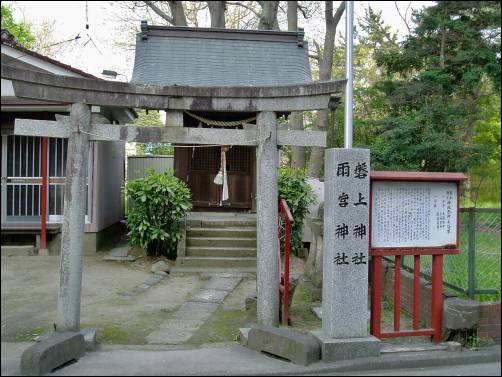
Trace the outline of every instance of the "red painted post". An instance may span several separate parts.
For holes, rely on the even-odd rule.
[[[377,337],[381,337],[381,311],[382,289],[382,256],[373,256],[372,261],[372,266],[373,270],[372,277],[372,283],[371,306],[371,314],[370,331],[373,336]]]
[[[288,326],[288,313],[289,307],[288,309],[289,297],[289,267],[290,247],[291,225],[289,219],[286,219],[285,245],[285,261],[284,284],[284,298],[283,321],[283,325]]]
[[[397,255],[395,258],[395,273],[394,296],[394,331],[400,331],[400,318],[401,296],[401,256]]]
[[[419,315],[420,315],[419,309],[420,307],[420,255],[414,255],[414,271],[413,294],[413,319],[412,325],[414,330],[418,330],[420,321]]]
[[[432,339],[433,342],[437,343],[441,341],[442,323],[442,319],[443,299],[442,294],[443,289],[442,285],[443,281],[442,276],[443,255],[433,255],[432,268],[432,300],[431,321],[434,332]]]
[[[278,261],[279,281],[279,287],[281,286],[282,280],[282,272],[281,257],[280,242],[282,235],[282,233],[280,223],[281,219],[280,210],[279,208],[279,215],[278,220],[279,218],[278,227],[278,238],[279,242],[278,255]]]
[[[46,249],[46,238],[47,216],[47,190],[48,182],[47,159],[47,152],[48,138],[43,136],[42,141],[42,153],[41,151],[42,159],[41,163],[42,177],[41,204],[41,230],[40,249]]]

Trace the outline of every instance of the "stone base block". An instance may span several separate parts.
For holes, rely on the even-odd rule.
[[[93,351],[95,350],[97,345],[96,342],[96,329],[94,328],[88,328],[84,329],[81,329],[80,332],[84,337],[84,339],[86,346],[86,350],[89,351]]]
[[[461,299],[455,297],[444,300],[443,313],[443,329],[450,330],[471,329],[476,327],[479,322],[479,305],[478,301]]]
[[[256,293],[252,293],[245,298],[245,306],[246,310],[249,310],[256,309],[257,305],[257,297]]]
[[[248,337],[250,329],[251,328],[240,328],[239,331],[239,343],[243,346],[247,346],[248,342]]]
[[[49,251],[50,250],[46,248],[44,249],[42,249],[42,248],[38,250],[38,255],[41,256],[48,256],[50,255]]]
[[[360,338],[331,339],[326,337],[322,331],[311,331],[312,335],[320,342],[322,359],[325,362],[330,362],[353,359],[358,358],[380,356],[380,348],[381,344],[380,340],[375,337],[371,336]]]
[[[284,358],[296,364],[305,366],[317,361],[320,359],[320,349],[319,344],[315,338],[311,335],[307,335],[287,328],[278,328],[267,326],[258,325],[251,328],[248,334],[248,340],[247,344],[249,348],[257,351],[264,352]]]
[[[86,347],[83,334],[76,332],[53,332],[44,335],[40,340],[24,351],[21,360],[21,374],[30,376],[39,375],[49,372],[56,368],[61,366],[66,363],[73,360],[77,360],[84,355]]]

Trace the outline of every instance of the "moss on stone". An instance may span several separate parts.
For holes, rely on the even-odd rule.
[[[292,327],[301,331],[309,331],[319,329],[321,326],[321,321],[316,317],[312,311],[313,302],[312,301],[312,295],[301,279],[300,280],[295,290],[289,314]]]

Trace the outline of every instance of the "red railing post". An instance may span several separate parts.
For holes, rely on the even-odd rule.
[[[288,325],[289,309],[289,270],[290,266],[289,262],[291,243],[291,227],[294,221],[286,201],[285,199],[279,198],[279,226],[278,230],[279,242],[281,238],[281,234],[280,219],[284,220],[285,226],[285,244],[284,250],[285,254],[284,269],[284,274],[282,277],[282,285],[280,278],[279,287],[280,291],[282,287],[283,307],[283,312],[282,321],[283,325]],[[278,254],[279,256],[279,265],[281,267],[280,258],[280,241]],[[282,269],[280,267],[279,275],[281,278]]]
[[[420,312],[419,310],[420,306],[420,255],[414,255],[414,271],[413,294],[413,314],[412,325],[414,330],[419,330]]]
[[[434,333],[432,338],[433,342],[440,342],[442,334],[442,317],[443,299],[442,295],[443,287],[442,271],[443,259],[443,255],[439,254],[437,255],[433,255],[432,268],[432,297],[431,320],[432,328],[434,329]]]
[[[288,325],[289,295],[289,268],[290,246],[291,224],[287,219],[286,221],[285,244],[285,261],[284,284],[284,300],[283,321],[283,325]]]
[[[279,208],[278,227],[278,238],[279,242],[278,255],[278,260],[279,282],[279,286],[281,286],[282,282],[282,274],[281,255],[281,249],[280,242],[282,235],[282,231],[280,223],[281,221],[281,212],[280,205],[279,203]]]
[[[394,296],[394,331],[400,331],[400,319],[401,297],[401,255],[396,255],[395,258],[395,273]]]
[[[381,310],[382,288],[382,256],[372,256],[372,270],[371,301],[371,312],[370,331],[373,336],[377,337],[381,337]]]
[[[48,138],[43,136],[42,141],[42,153],[41,151],[42,158],[41,162],[42,178],[41,203],[41,226],[40,249],[46,249],[46,238],[47,216],[47,189],[48,183],[47,154]]]

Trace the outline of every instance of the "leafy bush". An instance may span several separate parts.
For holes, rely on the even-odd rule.
[[[149,169],[148,174],[145,178],[129,181],[125,187],[124,192],[129,201],[132,201],[133,205],[126,217],[126,223],[129,231],[130,243],[145,248],[150,256],[157,256],[164,255],[172,259],[175,258],[177,244],[182,235],[181,228],[181,221],[192,208],[190,191],[186,184],[174,176],[172,169],[163,173],[158,173],[153,169]]]
[[[294,224],[292,228],[291,241],[292,252],[301,250],[302,244],[302,227],[303,221],[307,212],[307,206],[312,203],[315,203],[317,198],[311,187],[308,183],[305,169],[286,167],[281,167],[279,170],[278,184],[279,190],[279,197],[286,199],[292,215],[294,219]]]

